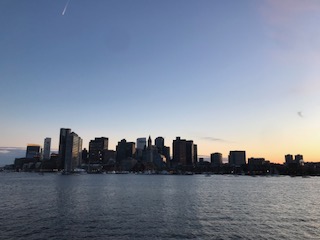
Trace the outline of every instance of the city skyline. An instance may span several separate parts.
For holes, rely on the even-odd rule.
[[[320,71],[317,65],[320,59],[320,31],[317,24],[320,20],[320,2],[316,0],[301,1],[297,0],[227,1],[192,0],[180,1],[91,1],[87,0],[71,1],[40,1],[32,0],[25,2],[13,0],[0,2],[1,29],[3,37],[0,41],[0,108],[2,115],[0,146],[0,162],[12,153],[12,148],[21,148],[24,152],[28,143],[42,144],[46,137],[51,138],[51,149],[57,150],[59,142],[57,128],[68,127],[75,130],[83,140],[83,146],[88,148],[90,140],[102,136],[109,138],[109,148],[115,150],[117,142],[124,138],[128,141],[134,141],[138,138],[162,136],[169,147],[176,136],[193,140],[198,146],[198,154],[210,157],[210,153],[219,152],[226,158],[230,150],[245,150],[248,157],[262,157],[276,163],[283,163],[285,154],[302,154],[307,162],[320,161],[319,138],[320,104]]]
[[[55,155],[60,154],[64,160],[65,156],[64,149],[66,144],[65,140],[68,133],[72,138],[76,137],[77,155],[85,151],[89,155],[85,158],[89,158],[94,162],[102,159],[99,150],[93,150],[96,149],[105,149],[117,153],[118,151],[118,147],[122,142],[130,144],[130,148],[134,148],[134,156],[138,157],[140,154],[136,155],[137,151],[141,151],[147,147],[152,146],[157,148],[160,153],[165,155],[168,160],[174,160],[174,155],[178,155],[184,165],[193,164],[202,160],[203,161],[214,163],[214,162],[227,163],[231,162],[237,165],[245,164],[250,159],[263,159],[272,163],[283,163],[290,162],[288,155],[293,162],[293,154],[300,159],[296,161],[303,160],[303,156],[299,153],[288,153],[283,156],[283,161],[275,162],[271,161],[262,156],[257,157],[255,156],[246,157],[246,149],[239,150],[231,149],[225,155],[218,151],[214,152],[213,151],[208,155],[198,155],[197,151],[198,145],[192,140],[181,139],[180,135],[175,137],[171,143],[167,143],[163,137],[157,136],[153,141],[150,135],[148,136],[148,145],[145,137],[140,137],[133,141],[129,141],[125,138],[118,141],[114,149],[109,149],[109,138],[104,136],[94,138],[90,140],[88,146],[82,146],[82,141],[81,137],[69,128],[60,128],[59,144],[59,148],[50,150],[51,138],[46,137],[43,144],[30,143],[23,147],[13,148],[15,147],[0,147],[0,154],[4,154],[4,156],[0,156],[0,164],[12,164],[11,160],[8,156],[14,159],[19,158],[24,156],[28,158],[39,157],[39,153],[43,160],[48,160],[51,158],[51,154]],[[180,156],[180,141],[182,144],[182,151],[186,151],[186,148],[190,149],[185,153],[189,154],[189,159],[184,156]],[[236,155],[240,157],[239,162],[233,160]],[[49,148],[49,154],[46,149],[44,149]],[[47,140],[49,140],[49,147],[48,145]],[[85,162],[83,158],[81,161]],[[143,147],[141,144],[143,141]],[[69,149],[71,145],[69,143]],[[9,155],[6,157],[5,154]],[[177,141],[179,142],[177,146]],[[119,161],[123,158],[117,160]],[[217,159],[221,160],[213,160]]]

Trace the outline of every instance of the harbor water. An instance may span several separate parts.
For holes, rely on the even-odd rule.
[[[183,176],[173,175],[98,174],[70,175],[61,175],[50,173],[42,175],[35,173],[4,173],[0,174],[0,228],[1,232],[0,239],[47,239],[51,240],[72,239],[320,239],[320,177],[305,178],[299,177],[258,177],[223,175],[213,175],[209,177],[202,175]]]

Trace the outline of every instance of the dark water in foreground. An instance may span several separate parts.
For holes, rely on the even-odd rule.
[[[0,239],[154,239],[320,239],[320,178],[282,177],[215,176],[207,177],[203,175],[185,176],[137,175],[90,175],[64,176],[53,174],[40,175],[35,173],[0,173]]]

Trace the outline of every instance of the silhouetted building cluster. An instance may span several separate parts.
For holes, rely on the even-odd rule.
[[[202,157],[198,159],[197,146],[192,140],[188,140],[177,137],[172,144],[172,159],[170,153],[170,147],[165,146],[165,141],[163,137],[157,137],[153,146],[151,137],[147,138],[137,138],[136,142],[129,142],[123,139],[117,143],[116,150],[108,150],[109,140],[107,137],[97,137],[89,142],[89,150],[82,148],[82,139],[68,128],[60,128],[59,149],[58,153],[51,153],[51,138],[45,138],[43,148],[36,144],[28,144],[25,158],[16,158],[12,168],[18,171],[58,171],[73,172],[79,169],[85,169],[88,173],[115,172],[163,172],[180,174],[187,173],[204,173],[254,175],[276,175],[280,174],[289,175],[320,175],[320,163],[304,163],[302,155],[298,154],[294,156],[290,154],[285,155],[285,164],[274,164],[263,158],[255,158],[253,157],[246,159],[246,152],[242,150],[229,151],[228,162],[224,164],[222,154],[218,152],[212,153],[208,161]]]

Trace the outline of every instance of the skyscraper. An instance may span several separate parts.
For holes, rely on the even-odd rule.
[[[71,133],[67,135],[66,142],[65,155],[64,168],[66,172],[70,172],[81,165],[81,161],[82,155],[81,156],[82,148],[82,140],[76,133],[72,132]]]
[[[137,138],[137,144],[136,148],[140,150],[143,150],[146,146],[146,138]]]
[[[71,133],[71,129],[67,128],[62,128],[60,129],[59,146],[59,157],[61,160],[61,167],[64,168],[65,164],[66,151],[66,147],[67,135]]]
[[[134,156],[135,152],[135,143],[133,142],[128,142],[124,139],[122,139],[118,144],[116,147],[116,160],[117,162],[121,162],[123,160],[127,158],[131,158]]]
[[[155,140],[155,145],[157,148],[159,153],[164,155],[164,138],[162,137],[157,137]]]
[[[44,141],[43,154],[43,158],[44,160],[48,160],[50,159],[51,143],[51,138],[45,138]]]
[[[193,165],[194,159],[194,145],[192,140],[188,140],[187,142],[186,140],[186,165]]]
[[[174,164],[177,164],[186,165],[187,162],[186,157],[186,140],[179,138],[181,137],[176,137],[175,141],[174,139],[173,142],[173,158]]]
[[[62,166],[66,172],[70,172],[72,171],[81,164],[81,160],[82,156],[81,157],[82,145],[82,139],[75,133],[70,131],[72,129],[62,128],[60,130],[59,152],[59,157],[61,161]]]
[[[198,161],[198,154],[196,153],[198,153],[197,149],[197,145],[195,144],[193,144],[193,149],[194,147],[193,154],[194,154],[193,159],[194,164],[196,164]]]
[[[99,137],[101,138],[95,138],[95,139],[90,141],[89,146],[89,159],[91,163],[100,163],[103,161],[104,157],[104,151],[107,150],[108,150],[108,138],[104,137]]]
[[[197,162],[197,148],[195,144],[194,144],[192,140],[187,140],[179,138],[181,137],[176,137],[176,138],[173,142],[173,164],[175,165],[177,164],[185,166],[190,166]]]
[[[136,145],[136,159],[141,160],[142,158],[143,152],[146,147],[146,138],[137,138]]]

